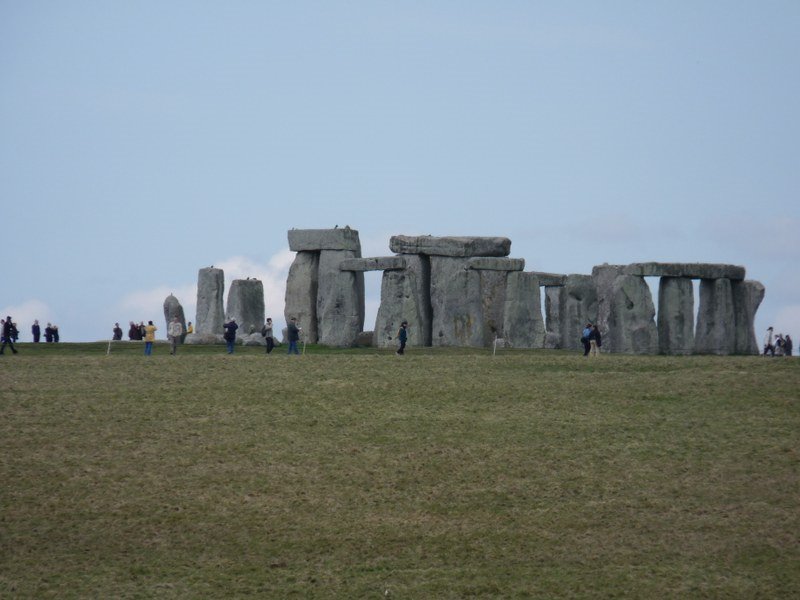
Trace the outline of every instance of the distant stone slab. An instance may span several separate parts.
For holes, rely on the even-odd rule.
[[[546,287],[557,286],[562,286],[566,284],[567,275],[541,272],[533,272],[531,273],[537,277],[540,286]]]
[[[343,271],[375,271],[398,270],[405,269],[407,263],[405,258],[401,256],[391,256],[389,257],[379,257],[357,258],[343,260],[340,264],[339,268]]]
[[[520,271],[524,270],[525,260],[517,258],[497,257],[474,257],[467,260],[467,268],[478,270],[513,271]]]
[[[305,251],[338,250],[345,250],[360,253],[359,231],[346,227],[331,229],[293,229],[288,231],[289,250],[296,252]]]
[[[390,237],[390,251],[400,254],[421,254],[434,256],[461,257],[487,256],[492,257],[508,256],[510,252],[511,240],[504,237],[452,237],[410,236],[399,235]]]
[[[743,280],[745,276],[745,267],[723,264],[699,263],[667,263],[649,262],[647,263],[635,263],[627,265],[623,270],[623,274],[648,277],[679,277],[697,279],[718,279]]]

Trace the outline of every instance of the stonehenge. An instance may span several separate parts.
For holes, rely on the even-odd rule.
[[[408,321],[408,346],[490,347],[498,337],[514,348],[580,350],[582,331],[588,321],[596,325],[602,335],[602,352],[677,355],[702,354],[759,354],[753,319],[766,291],[760,282],[745,279],[745,267],[727,264],[642,262],[623,265],[597,264],[590,274],[564,274],[525,270],[525,259],[510,257],[511,240],[504,237],[445,237],[396,235],[389,239],[390,256],[362,257],[358,231],[349,227],[330,229],[293,229],[288,232],[289,249],[296,253],[286,281],[284,316],[297,318],[306,342],[341,347],[364,345],[369,338],[376,348],[394,347],[401,322]],[[211,267],[198,270],[196,333],[187,337],[187,343],[210,343],[222,335],[224,278],[221,270]],[[260,280],[234,280],[228,296],[227,316],[236,318],[242,333],[255,337],[264,319],[264,291]],[[373,332],[364,332],[365,305],[364,272],[382,272],[380,302]],[[647,278],[658,279],[657,304],[653,299]],[[176,309],[169,297],[164,306],[167,319]]]

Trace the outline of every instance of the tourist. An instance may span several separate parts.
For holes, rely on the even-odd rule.
[[[602,343],[601,335],[599,330],[596,324],[593,323],[591,333],[589,337],[590,347],[590,356],[597,356]]]
[[[777,356],[784,356],[784,341],[783,334],[779,333],[776,338],[774,346],[775,350],[774,354]]]
[[[48,322],[46,327],[45,330],[45,342],[48,343],[52,343],[53,341],[53,331],[51,323]]]
[[[41,329],[38,320],[35,320],[33,325],[31,329],[34,343],[40,343]]]
[[[144,326],[145,333],[144,335],[145,345],[145,349],[144,354],[149,357],[152,353],[153,343],[155,340],[155,332],[157,331],[157,327],[153,323],[152,321],[148,321],[148,325]]]
[[[14,343],[18,342],[19,333],[16,324],[12,321],[7,317],[7,324],[10,320],[10,338]]]
[[[265,337],[266,347],[266,354],[270,354],[274,348],[273,323],[271,318],[267,318],[265,323],[262,329],[262,336]]]
[[[0,343],[4,342],[5,340],[4,328],[5,324],[5,319],[0,319]]]
[[[287,325],[288,354],[300,354],[297,345],[299,339],[299,335],[302,329],[297,326],[295,317],[292,317]]]
[[[789,334],[786,334],[784,341],[784,356],[792,356],[793,344],[792,340]]]
[[[592,323],[587,323],[582,333],[580,340],[584,348],[584,357],[588,356],[591,349],[590,344],[590,338],[592,334]]]
[[[404,355],[404,350],[406,346],[407,342],[408,332],[407,333],[408,322],[404,320],[401,324],[397,334],[397,338],[399,342],[399,347],[396,353],[398,355]]]
[[[114,325],[113,331],[112,340],[117,341],[121,340],[123,335],[123,331],[120,326],[118,322]]]
[[[775,349],[773,343],[773,328],[771,325],[767,330],[764,341],[764,347],[763,354],[765,357],[768,353],[773,357],[775,353]]]
[[[59,335],[59,330],[57,325],[53,324],[51,328],[52,330],[53,343],[58,343],[60,338]]]
[[[177,346],[183,333],[183,328],[177,316],[175,316],[169,324],[168,329],[168,335],[171,345],[170,355],[175,355],[177,350]]]
[[[128,333],[129,341],[134,341],[136,338],[138,330],[138,328],[133,321],[129,321],[129,329]]]
[[[4,354],[5,349],[8,344],[11,348],[13,354],[17,354],[18,352],[14,346],[13,333],[12,329],[14,325],[11,319],[11,316],[7,316],[5,320],[2,323],[2,344],[0,347],[0,354]]]
[[[194,329],[191,321],[189,321],[187,325],[187,329],[186,331],[187,335],[190,334],[194,333]]]
[[[227,354],[234,354],[234,349],[236,338],[236,333],[238,326],[235,319],[231,318],[229,322],[224,324],[224,331],[223,338],[225,339],[227,346]]]
[[[141,340],[145,339],[146,333],[146,326],[145,326],[143,321],[141,321],[138,328],[139,329],[139,333],[137,335],[137,340]]]

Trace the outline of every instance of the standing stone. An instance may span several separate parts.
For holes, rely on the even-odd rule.
[[[735,319],[731,281],[724,279],[702,279],[700,283],[699,305],[695,339],[695,352],[701,354],[715,354],[724,355],[733,354],[736,349]]]
[[[616,278],[613,287],[611,309],[609,316],[609,333],[603,340],[603,347],[609,347],[609,351],[614,352],[634,354],[655,354],[658,349],[657,328],[654,320],[655,309],[649,287],[643,277],[628,275],[623,275]]]
[[[309,343],[316,343],[318,339],[317,318],[317,304],[319,252],[299,251],[296,256],[289,270],[286,286],[284,315],[287,324],[291,317],[295,317],[303,329],[303,339]]]
[[[754,328],[754,321],[756,312],[765,294],[765,288],[759,281],[747,280],[740,282],[732,282],[733,302],[735,318],[735,354],[753,354],[758,355],[760,351]]]
[[[496,337],[505,338],[504,323],[504,314],[508,271],[492,270],[480,270],[480,288],[481,310],[483,317],[484,340],[483,345],[490,346]]]
[[[223,307],[224,281],[224,273],[222,269],[210,267],[200,269],[198,275],[198,283],[195,328],[196,335],[221,335],[223,331],[224,320]]]
[[[561,335],[561,348],[575,350],[584,349],[580,340],[587,321],[595,322],[597,314],[597,295],[592,276],[572,274],[567,276],[566,282],[561,295],[561,303],[560,311],[561,323],[560,327]]]
[[[693,284],[691,279],[680,277],[662,277],[660,280],[657,322],[658,330],[659,350],[660,354],[679,355],[692,354],[694,347],[694,305]]]
[[[260,334],[265,318],[265,309],[263,283],[257,279],[233,280],[228,293],[227,304],[227,318],[236,320],[239,327],[237,334],[244,336],[256,333]]]
[[[181,324],[183,333],[180,338],[179,343],[183,343],[186,336],[186,321],[184,311],[182,306],[178,300],[174,295],[170,294],[165,300],[163,306],[164,314],[167,327],[164,332],[168,331],[169,325],[172,321],[174,317],[178,317],[179,321]]]
[[[422,255],[405,255],[406,269],[384,271],[381,286],[381,301],[375,324],[375,347],[391,347],[397,344],[395,337],[403,320],[408,321],[408,346],[431,346],[431,331],[432,326],[430,288],[431,274],[430,259]]]
[[[552,349],[558,349],[562,347],[561,344],[562,337],[561,330],[561,316],[562,296],[564,292],[563,286],[545,286],[545,323],[546,327],[545,344],[545,348]]]
[[[483,347],[485,342],[480,279],[480,272],[468,268],[465,258],[438,256],[431,256],[431,276],[432,346],[454,346]]]
[[[356,252],[345,250],[321,250],[319,259],[317,301],[316,308],[319,343],[330,346],[349,347],[354,345],[360,332],[363,331],[364,319],[364,272],[342,271],[339,266],[344,259],[359,258]]]
[[[513,272],[508,275],[505,297],[504,318],[503,326],[504,338],[511,347],[518,348],[543,348],[545,343],[545,329],[541,311],[540,285],[538,277],[534,273],[518,272]]]
[[[614,265],[604,264],[593,267],[592,274],[597,296],[597,314],[595,323],[604,340],[609,332],[609,321],[613,298],[614,283],[617,277],[623,274],[624,266],[620,265]]]

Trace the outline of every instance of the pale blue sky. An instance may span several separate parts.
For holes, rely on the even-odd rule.
[[[350,225],[360,231],[365,255],[386,255],[391,234],[502,235],[512,239],[512,256],[526,258],[528,270],[589,274],[594,264],[646,261],[734,262],[768,289],[757,319],[759,337],[768,324],[800,335],[800,207],[800,1],[725,2],[178,2],[16,2],[0,0],[0,187],[4,277],[0,286],[0,312],[15,315],[27,342],[32,318],[59,323],[64,341],[106,339],[115,321],[163,320],[162,299],[173,290],[194,318],[196,269],[213,264],[226,267],[226,284],[239,275],[265,279],[268,312],[282,322],[288,229]],[[369,329],[378,298],[379,274],[368,276]]]

